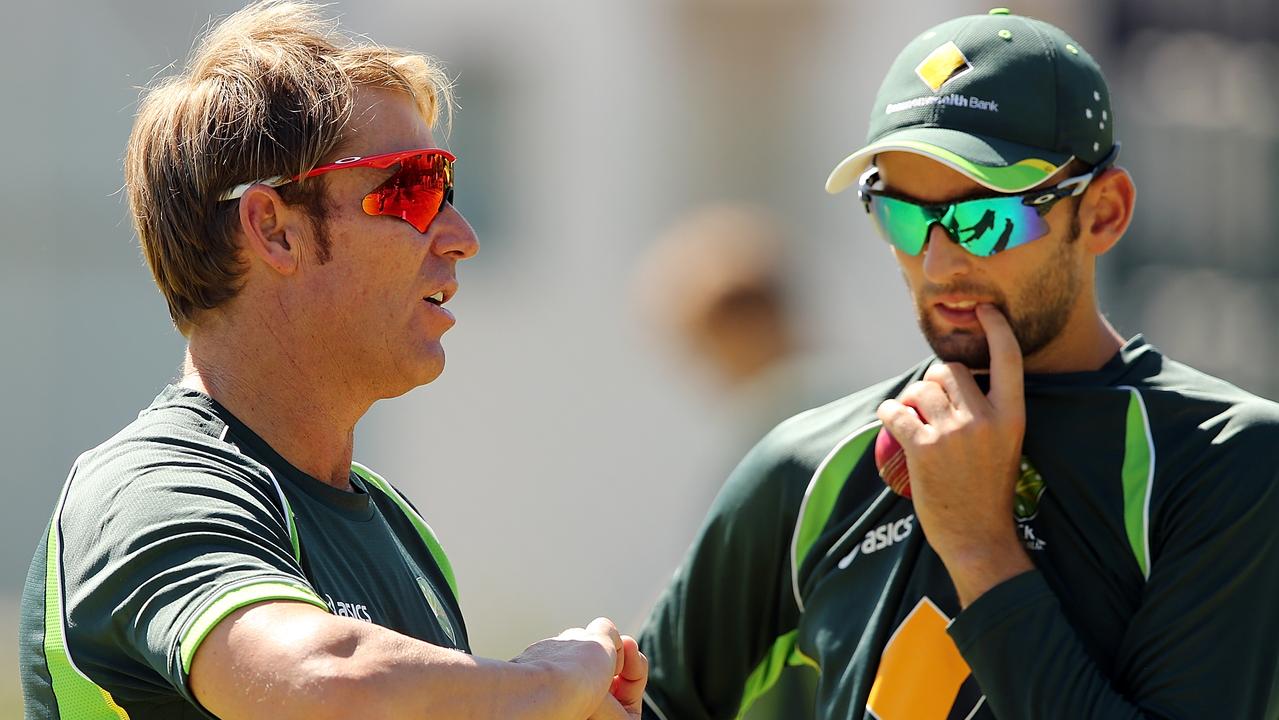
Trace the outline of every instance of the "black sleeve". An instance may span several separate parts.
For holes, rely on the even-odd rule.
[[[1054,718],[1279,718],[1279,513],[1279,424],[1260,424],[1204,449],[1195,465],[1169,481],[1177,487],[1152,528],[1152,566],[1142,600],[1123,637],[1111,678],[1099,671],[1062,612],[1058,600],[1038,572],[1025,573],[986,592],[954,621],[949,630],[999,718]]]

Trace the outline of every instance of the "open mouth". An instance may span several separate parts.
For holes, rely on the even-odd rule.
[[[443,304],[444,300],[444,291],[440,291],[423,299],[427,302],[438,306]]]
[[[979,325],[976,310],[981,301],[971,299],[947,299],[933,301],[932,308],[936,315],[951,325],[958,327],[975,327]]]

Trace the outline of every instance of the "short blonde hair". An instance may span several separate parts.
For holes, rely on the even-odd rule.
[[[236,184],[279,175],[296,176],[320,164],[344,143],[353,111],[353,90],[361,85],[402,91],[413,98],[429,126],[434,127],[442,111],[451,118],[453,104],[451,83],[440,64],[427,56],[356,41],[338,32],[337,23],[324,17],[316,4],[286,0],[266,0],[250,5],[214,26],[195,47],[183,73],[162,80],[145,93],[129,139],[124,168],[128,198],[143,252],[179,331],[187,335],[199,312],[219,306],[238,292],[244,268],[236,246],[239,221],[237,202],[218,200],[218,195]],[[286,202],[304,204],[316,226],[318,259],[327,261],[330,249],[323,228],[325,213],[323,176],[279,188]]]

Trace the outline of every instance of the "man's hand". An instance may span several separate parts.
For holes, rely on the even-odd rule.
[[[905,450],[916,513],[928,540],[947,568],[964,608],[994,585],[1033,568],[1018,539],[1013,516],[1013,497],[1025,427],[1022,358],[1020,348],[1006,319],[994,306],[982,304],[976,310],[988,342],[990,358],[990,393],[983,395],[968,368],[955,362],[930,366],[923,380],[909,385],[898,399],[883,401],[877,415]]]
[[[429,644],[374,624],[336,616],[306,602],[269,600],[239,608],[219,621],[196,650],[190,670],[190,686],[197,699],[217,717],[232,720],[259,718],[326,720],[356,716],[370,720],[427,716],[444,720],[481,720],[516,717],[534,720],[637,720],[648,666],[632,638],[620,635],[610,621],[602,618],[533,645],[512,662],[492,660]]]
[[[537,642],[527,648],[511,661],[515,663],[535,664],[550,670],[556,681],[572,686],[578,696],[584,698],[583,707],[594,707],[610,688],[612,680],[621,669],[623,644],[620,634],[614,624],[606,618],[597,618],[584,628],[568,628],[555,637]]]
[[[610,693],[630,717],[638,720],[642,712],[643,697],[648,676],[648,659],[640,652],[636,640],[631,636],[623,635],[622,667],[612,682]]]
[[[647,678],[647,660],[639,651],[636,641],[629,636],[622,636],[612,622],[605,618],[597,618],[585,628],[569,628],[555,637],[533,644],[511,662],[537,664],[547,668],[558,679],[573,688],[580,702],[573,705],[583,708],[583,712],[572,717],[589,717],[593,720],[639,718]]]

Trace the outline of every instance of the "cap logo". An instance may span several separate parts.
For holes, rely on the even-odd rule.
[[[917,75],[933,92],[937,92],[945,83],[957,76],[973,68],[963,53],[953,41],[948,41],[930,53],[915,69]]]

